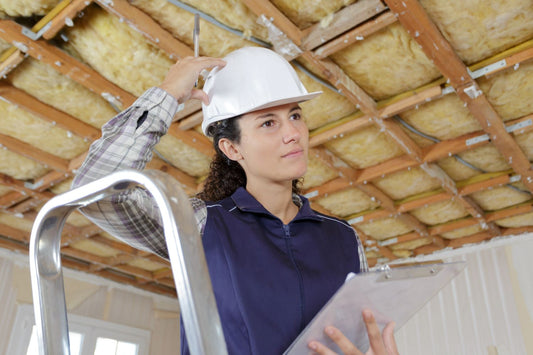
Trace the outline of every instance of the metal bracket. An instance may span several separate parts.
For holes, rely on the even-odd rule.
[[[53,23],[49,22],[46,25],[37,32],[35,32],[29,28],[22,26],[22,31],[21,29],[22,34],[31,39],[34,41],[38,40],[44,33],[48,31],[52,24]]]

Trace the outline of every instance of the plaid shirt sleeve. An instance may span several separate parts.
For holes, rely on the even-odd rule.
[[[108,175],[113,172],[126,169],[142,170],[151,159],[153,148],[167,131],[174,115],[180,108],[178,102],[170,95],[160,88],[155,87],[148,90],[134,102],[131,107],[117,115],[102,127],[102,137],[91,145],[88,155],[82,165],[76,172],[76,176],[73,182],[73,189]],[[112,235],[136,248],[149,251],[168,259],[168,254],[158,209],[150,195],[140,187],[127,192],[115,195],[80,210],[93,222]],[[197,198],[191,200],[201,233],[205,224],[206,210],[205,203]]]

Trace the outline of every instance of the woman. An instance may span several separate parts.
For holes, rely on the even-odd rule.
[[[210,58],[184,58],[174,65],[161,85],[146,92],[131,107],[114,118],[104,126],[102,138],[92,145],[88,157],[78,172],[73,185],[78,186],[121,169],[132,168],[141,170],[151,158],[153,147],[167,130],[180,105],[191,98],[203,101],[204,120],[202,126],[204,133],[212,137],[216,153],[203,191],[191,201],[195,211],[229,354],[281,354],[345,280],[347,273],[367,271],[366,260],[358,237],[348,223],[314,212],[306,199],[298,194],[297,181],[305,174],[307,166],[308,132],[298,103],[310,99],[320,93],[307,93],[290,64],[274,52],[261,48],[242,48],[222,59]],[[103,228],[119,238],[137,247],[149,250],[167,258],[167,253],[158,212],[147,194],[141,188],[85,208],[83,212]],[[366,322],[373,354],[397,353],[391,325],[386,328],[382,336],[370,312],[364,312],[363,317]],[[325,331],[345,353],[360,353],[337,329],[330,327]],[[194,85],[201,71],[213,68],[202,90],[195,89]],[[315,341],[308,346],[318,354],[331,354],[331,350]],[[188,353],[185,336],[182,330],[182,353]]]

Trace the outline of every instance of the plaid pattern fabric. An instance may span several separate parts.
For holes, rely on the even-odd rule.
[[[167,131],[174,115],[183,107],[170,95],[160,88],[155,87],[148,90],[134,102],[131,107],[117,115],[102,127],[102,137],[91,145],[88,155],[81,167],[77,170],[72,187],[78,187],[108,175],[113,172],[126,169],[142,170],[151,159],[153,149],[160,139]],[[111,197],[82,208],[81,211],[93,222],[112,235],[138,249],[153,252],[164,258],[169,259],[158,209],[150,195],[140,187]],[[190,198],[195,213],[198,229],[202,235],[206,223],[207,211],[205,202],[197,198]],[[358,245],[358,250],[362,272],[369,271],[362,244],[354,230]],[[298,195],[293,195],[293,201],[300,207],[303,203]]]

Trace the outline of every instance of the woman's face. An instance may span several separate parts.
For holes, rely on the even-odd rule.
[[[308,141],[308,130],[302,116],[302,111],[297,102],[256,111],[243,115],[238,121],[241,133],[240,143],[229,142],[233,147],[232,151],[234,155],[228,157],[239,162],[245,171],[248,184],[266,182],[286,183],[303,176],[307,169]]]

